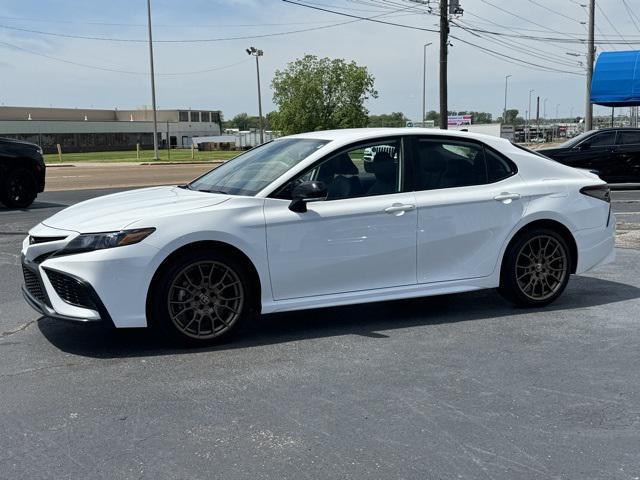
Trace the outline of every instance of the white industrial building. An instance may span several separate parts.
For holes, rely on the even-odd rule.
[[[41,145],[46,152],[54,152],[58,143],[67,152],[129,149],[134,148],[138,143],[144,148],[153,147],[153,113],[151,109],[121,110],[61,108],[23,107],[0,106],[0,136],[22,139]],[[175,110],[157,110],[159,144],[165,148],[168,142],[172,147],[191,147],[193,137],[221,135],[221,112],[208,110],[177,109]]]

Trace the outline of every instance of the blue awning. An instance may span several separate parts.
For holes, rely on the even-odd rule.
[[[640,51],[619,51],[614,52],[604,52],[600,54],[595,66],[592,84],[591,102],[600,105],[613,107],[640,106]]]

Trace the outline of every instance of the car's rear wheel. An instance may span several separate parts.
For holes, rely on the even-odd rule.
[[[255,314],[254,301],[256,293],[251,286],[249,271],[243,263],[234,256],[199,250],[178,257],[161,273],[151,299],[151,312],[154,320],[174,343],[190,346],[207,346],[227,339],[237,330],[239,325]]]
[[[500,293],[507,299],[518,305],[528,307],[538,307],[550,304],[558,298],[567,286],[571,271],[571,253],[566,242],[563,237],[553,230],[545,228],[537,228],[520,233],[509,247],[504,258],[501,275]]]
[[[2,180],[0,186],[0,199],[8,208],[25,208],[31,205],[37,196],[37,183],[33,174],[28,170],[24,168],[17,168],[8,172]]]

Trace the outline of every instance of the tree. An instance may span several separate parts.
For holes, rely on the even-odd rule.
[[[370,98],[377,98],[378,93],[374,88],[374,78],[365,67],[358,66],[355,62],[347,62],[342,59],[319,58],[312,55],[307,55],[288,64],[284,70],[277,70],[271,84],[273,91],[273,102],[278,108],[273,127],[287,134],[336,128],[366,127],[368,118],[368,112],[363,103]]]
[[[439,112],[437,112],[433,110],[432,110],[428,112],[427,113],[425,117],[425,121],[432,120],[434,121],[434,125],[437,126],[441,125],[440,124],[440,119]]]
[[[246,130],[255,129],[259,128],[259,120],[258,116],[250,116],[246,113],[239,113],[230,120],[224,123],[225,128],[238,128],[241,130]]]
[[[369,117],[367,127],[405,127],[406,123],[409,119],[401,112],[393,112],[389,114],[371,115]]]
[[[497,122],[502,123],[509,125],[513,125],[517,123],[518,123],[518,119],[523,120],[517,115],[519,114],[519,110],[515,109],[507,109],[504,121],[503,120],[502,116],[498,117]]]

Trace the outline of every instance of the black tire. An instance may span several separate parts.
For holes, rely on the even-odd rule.
[[[237,331],[240,326],[256,316],[258,293],[251,279],[251,274],[245,263],[232,254],[201,249],[197,249],[180,255],[172,260],[170,264],[162,269],[150,293],[148,311],[151,316],[150,322],[153,326],[157,326],[171,343],[181,346],[192,347],[204,347],[228,341]],[[240,301],[234,299],[238,296],[242,297]],[[223,280],[227,286],[223,287]]]
[[[564,238],[554,230],[546,228],[534,228],[518,234],[508,247],[503,260],[501,271],[500,294],[509,301],[519,306],[526,307],[542,307],[553,302],[562,294],[568,283],[572,264],[571,252]]]
[[[1,182],[0,189],[0,200],[9,208],[26,208],[32,204],[37,195],[37,184],[35,176],[28,169],[22,168],[17,168],[8,172],[5,177]]]

